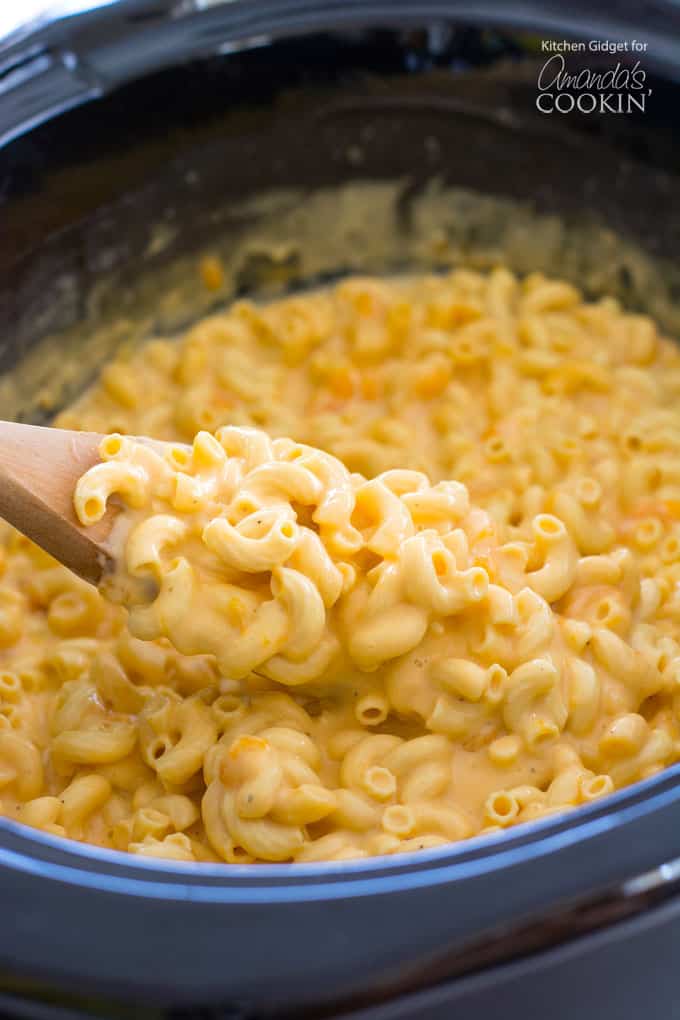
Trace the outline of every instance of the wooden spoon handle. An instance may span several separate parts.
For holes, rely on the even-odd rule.
[[[73,509],[73,494],[77,480],[84,472],[99,461],[98,446],[103,436],[96,433],[78,432],[0,421],[0,515],[61,562],[90,582],[97,583],[105,570],[112,566],[112,557],[104,544],[112,524],[107,515],[98,525],[85,529],[79,522]]]

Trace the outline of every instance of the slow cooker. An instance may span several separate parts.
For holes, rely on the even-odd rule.
[[[0,47],[0,417],[40,422],[83,387],[118,344],[179,329],[213,302],[312,285],[351,272],[506,263],[515,269],[557,271],[592,295],[614,293],[679,335],[680,163],[674,142],[680,71],[680,11],[674,0],[605,4],[480,0],[335,0],[120,0],[41,18],[15,31]],[[471,1008],[484,1017],[671,1018],[680,1012],[680,983],[673,942],[680,937],[680,765],[598,803],[513,831],[415,855],[339,864],[234,866],[150,861],[60,840],[0,819],[0,1012],[17,1017],[387,1018],[444,1019]],[[229,269],[222,292],[198,299],[185,268],[207,249],[220,252]]]

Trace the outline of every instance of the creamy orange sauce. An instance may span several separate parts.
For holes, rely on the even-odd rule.
[[[261,307],[242,302],[196,325],[178,342],[156,340],[106,367],[97,384],[56,424],[195,444],[188,460],[150,470],[153,494],[135,511],[151,521],[162,514],[188,527],[159,557],[159,587],[177,558],[197,567],[200,585],[186,584],[181,598],[132,608],[131,614],[110,604],[10,529],[5,532],[0,609],[0,811],[53,833],[134,852],[190,860],[288,860],[341,859],[434,846],[576,806],[657,771],[679,758],[680,471],[678,467],[680,356],[649,319],[624,313],[613,299],[587,304],[572,286],[535,275],[521,281],[502,269],[399,280],[358,279]],[[351,497],[343,524],[361,539],[351,550],[314,519],[327,489],[324,453],[295,453],[303,443],[339,458],[343,486]],[[247,571],[233,550],[271,534],[246,519],[258,509],[288,507],[277,519],[289,549]],[[307,455],[312,498],[250,484],[248,473],[275,463],[290,466]],[[245,427],[283,438],[249,463],[234,443]],[[239,659],[238,647],[263,605],[272,602],[256,655]],[[105,455],[106,465],[137,463],[126,439]],[[134,565],[148,569],[155,536],[143,533]],[[202,541],[205,525],[216,516],[230,525],[207,546]],[[462,491],[467,502],[441,510],[441,493]],[[301,557],[298,542],[307,533],[318,559]],[[228,439],[194,436],[233,425]],[[310,598],[296,600],[283,577]],[[241,464],[227,485],[230,462]]]

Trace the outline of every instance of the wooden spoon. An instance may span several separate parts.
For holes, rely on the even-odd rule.
[[[73,495],[78,478],[100,460],[98,448],[103,436],[97,433],[73,431],[0,421],[0,516],[85,580],[97,585],[104,573],[112,569],[117,553],[108,542],[117,511],[115,507],[110,508],[99,523],[85,528],[77,519],[73,505]]]

